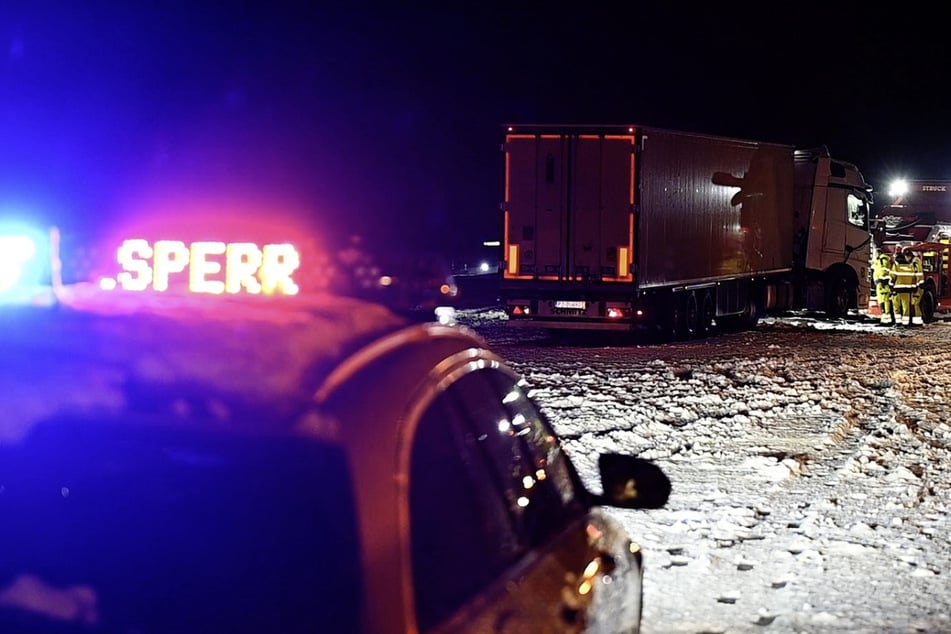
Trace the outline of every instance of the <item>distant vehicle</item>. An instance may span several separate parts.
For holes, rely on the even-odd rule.
[[[385,282],[376,300],[385,302],[391,308],[409,316],[425,319],[432,319],[435,309],[444,306],[453,306],[459,294],[459,288],[446,258],[433,254],[407,254],[401,258],[391,261],[384,270]]]
[[[471,330],[434,323],[414,324],[379,304],[325,293],[289,293],[308,286],[297,268],[262,269],[236,257],[236,278],[208,266],[211,255],[184,261],[168,255],[179,246],[174,240],[149,254],[150,275],[122,275],[149,253],[143,246],[106,285],[55,285],[51,303],[32,302],[43,293],[0,294],[2,408],[0,426],[0,632],[364,632],[369,633],[518,631],[633,632],[641,623],[641,550],[601,505],[651,509],[664,505],[671,485],[657,466],[633,456],[607,454],[599,457],[601,494],[589,491],[520,377]],[[247,292],[214,294],[207,284],[230,279]],[[269,281],[276,283],[271,295],[256,292]],[[24,273],[33,255],[17,259]]]
[[[908,249],[916,253],[922,262],[925,282],[920,304],[923,321],[928,322],[933,321],[937,313],[951,312],[951,288],[949,284],[949,247],[951,243],[951,180],[911,180],[899,179],[890,184],[884,204],[874,211],[871,220],[871,229],[873,237],[873,255],[882,252],[894,254],[899,250]],[[870,313],[880,313],[881,308],[876,300],[869,305]]]
[[[352,238],[349,246],[337,254],[334,262],[335,278],[330,289],[342,294],[384,304],[396,312],[417,320],[427,321],[434,319],[437,309],[454,307],[460,291],[447,259],[436,254],[410,252],[391,254],[385,259],[379,258],[358,239]]]
[[[918,257],[922,264],[924,284],[919,302],[922,320],[926,323],[934,321],[937,313],[951,312],[951,286],[949,286],[949,262],[951,262],[951,246],[948,235],[935,241],[917,242],[886,242],[877,250],[894,255],[900,250],[910,250]],[[882,309],[876,302],[869,307],[871,313],[880,315]]]
[[[822,311],[832,319],[866,308],[869,296],[870,235],[868,221],[871,189],[854,165],[832,158],[825,149],[805,151],[774,143],[711,136],[640,126],[564,126],[510,125],[505,131],[504,238],[500,294],[511,326],[618,331],[647,328],[675,339],[699,338],[714,333],[714,327],[731,330],[754,327],[762,313],[804,309]]]
[[[871,225],[877,241],[881,243],[894,243],[904,240],[909,241],[923,241],[927,239],[936,225],[942,225],[945,231],[951,224],[951,180],[933,179],[897,179],[890,183],[882,205],[873,211]]]

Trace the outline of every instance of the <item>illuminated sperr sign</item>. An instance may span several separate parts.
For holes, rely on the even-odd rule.
[[[123,269],[114,280],[102,280],[104,288],[117,285],[124,290],[133,291],[153,290],[163,292],[172,287],[183,287],[194,293],[221,294],[258,294],[295,295],[300,291],[292,276],[300,266],[300,255],[294,246],[286,243],[258,245],[246,242],[229,243],[212,241],[199,241],[188,244],[174,240],[160,240],[152,243],[144,239],[128,239],[117,249],[117,260]]]

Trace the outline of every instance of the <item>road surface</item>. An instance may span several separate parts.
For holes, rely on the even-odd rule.
[[[882,328],[862,321],[825,322],[800,316],[765,320],[753,331],[693,342],[658,345],[559,345],[540,332],[508,330],[500,313],[481,311],[463,317],[525,376],[589,485],[597,490],[593,477],[596,455],[603,450],[630,452],[656,460],[672,478],[673,492],[666,508],[655,511],[616,511],[646,551],[644,634],[745,632],[951,632],[951,410],[951,323],[940,322],[913,329]]]

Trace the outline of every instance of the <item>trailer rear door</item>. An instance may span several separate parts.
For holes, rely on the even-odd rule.
[[[634,156],[635,138],[633,134],[523,133],[506,135],[506,151],[504,278],[590,282],[629,282],[633,280],[632,270],[634,235]]]

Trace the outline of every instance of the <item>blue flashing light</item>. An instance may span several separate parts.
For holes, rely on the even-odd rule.
[[[24,277],[36,255],[36,246],[32,238],[22,235],[16,235],[10,236],[0,235],[0,292],[5,292],[17,286]]]
[[[50,238],[42,231],[22,224],[0,223],[0,302],[6,303],[28,301],[37,296],[41,288],[47,288],[51,285],[50,260]]]

